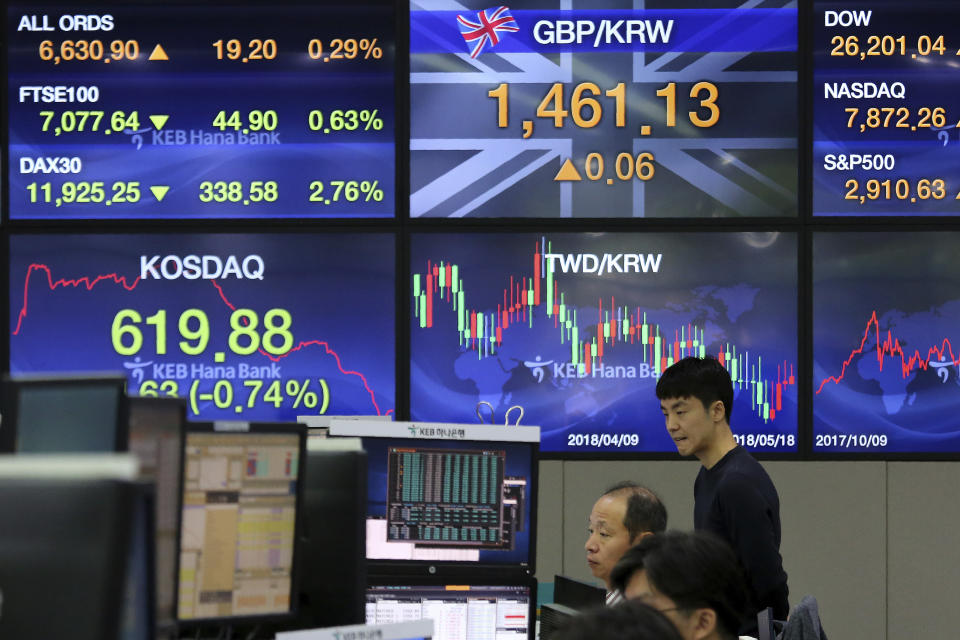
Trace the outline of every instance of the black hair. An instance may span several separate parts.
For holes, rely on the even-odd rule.
[[[591,609],[573,617],[552,636],[553,640],[682,640],[682,636],[671,621],[658,610],[638,601],[627,601],[614,606]]]
[[[656,394],[659,399],[683,398],[692,397],[697,398],[707,410],[717,400],[723,402],[726,420],[729,426],[731,416],[734,392],[730,375],[721,363],[713,357],[698,358],[694,357],[685,357],[666,369],[659,378],[656,387]]]
[[[650,489],[632,481],[621,481],[607,489],[603,495],[626,495],[627,503],[623,523],[632,541],[645,532],[659,533],[666,530],[667,522],[667,511],[659,497]]]
[[[748,608],[748,598],[745,577],[733,551],[727,543],[713,534],[704,531],[690,532],[670,531],[662,534],[645,537],[641,542],[625,552],[611,572],[611,584],[622,593],[636,571],[644,570],[648,582],[656,591],[672,600],[680,610],[704,608],[712,609],[716,613],[719,633],[723,639],[735,639]]]

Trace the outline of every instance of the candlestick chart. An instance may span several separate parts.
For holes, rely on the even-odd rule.
[[[557,234],[547,237],[530,234],[492,235],[468,239],[424,235],[415,239],[412,280],[411,411],[416,419],[472,420],[477,401],[489,401],[499,419],[513,405],[524,407],[528,423],[543,427],[542,449],[549,451],[671,450],[653,388],[662,371],[684,356],[715,356],[731,374],[736,391],[734,426],[744,434],[764,435],[758,447],[791,450],[796,444],[796,243],[790,235],[715,234]],[[695,235],[708,250],[697,251]],[[763,262],[763,270],[747,267]]]

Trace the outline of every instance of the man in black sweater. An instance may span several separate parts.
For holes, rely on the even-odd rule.
[[[730,375],[716,359],[688,357],[679,361],[664,371],[658,382],[656,389],[668,432],[682,456],[694,456],[703,464],[694,485],[695,508],[694,519],[695,529],[711,531],[727,541],[734,550],[745,572],[753,605],[752,620],[755,625],[755,613],[770,606],[776,619],[785,620],[789,612],[787,578],[780,555],[781,529],[778,493],[766,471],[748,452],[736,443],[729,424],[734,393]]]

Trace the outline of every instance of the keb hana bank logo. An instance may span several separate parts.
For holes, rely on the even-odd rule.
[[[499,43],[503,34],[520,31],[507,6],[501,6],[480,11],[476,15],[470,14],[457,16],[457,22],[462,35],[471,51],[470,56],[475,59],[488,47],[492,48]]]

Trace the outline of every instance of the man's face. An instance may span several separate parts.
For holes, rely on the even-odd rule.
[[[717,435],[719,426],[725,418],[722,401],[715,401],[708,410],[697,397],[686,397],[682,398],[666,398],[661,400],[660,404],[665,420],[666,429],[681,456],[697,455],[708,450]]]
[[[646,571],[641,569],[631,576],[626,585],[624,595],[628,599],[637,599],[662,612],[674,625],[685,640],[702,640],[719,638],[715,622],[715,615],[707,615],[705,613],[714,614],[712,610],[700,609],[692,611],[680,610],[672,599],[658,591],[647,579]]]
[[[630,548],[634,543],[623,523],[627,505],[627,496],[614,494],[601,497],[594,505],[589,517],[588,526],[589,536],[585,545],[588,565],[594,576],[604,581],[609,589],[609,576],[614,566],[626,550]]]

